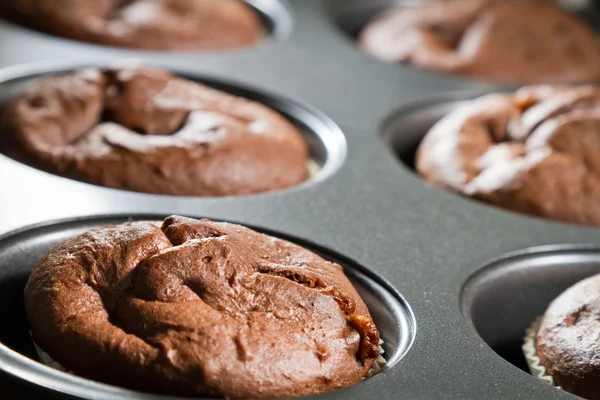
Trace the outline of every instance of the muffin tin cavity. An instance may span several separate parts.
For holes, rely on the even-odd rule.
[[[0,330],[0,369],[7,373],[24,380],[50,389],[84,398],[104,399],[111,398],[147,398],[143,394],[94,382],[54,370],[31,360],[38,360],[31,340],[23,303],[23,290],[30,274],[39,257],[64,240],[92,229],[133,220],[162,220],[164,216],[144,215],[131,218],[123,217],[103,217],[62,221],[23,229],[6,235],[0,238],[0,292],[3,300],[0,306],[0,315],[5,323],[5,329]],[[319,254],[328,260],[339,263],[344,267],[345,273],[350,279],[367,305],[378,328],[383,341],[387,363],[382,372],[394,366],[408,351],[414,339],[416,329],[415,320],[410,307],[396,291],[375,274],[345,258],[304,241],[262,230],[258,231],[294,242]]]
[[[261,19],[265,31],[265,35],[267,40],[283,41],[289,37],[293,30],[293,17],[291,11],[291,7],[285,0],[281,1],[263,0],[246,0],[244,1],[255,10]]]
[[[340,129],[333,121],[323,114],[310,106],[273,95],[262,93],[253,89],[245,88],[236,84],[193,76],[188,76],[174,72],[172,73],[188,80],[199,82],[205,85],[232,95],[258,102],[280,113],[300,132],[308,147],[310,161],[307,166],[309,178],[299,185],[302,186],[311,182],[320,181],[332,175],[343,164],[346,154],[346,140]],[[0,72],[0,111],[14,98],[21,94],[39,79],[59,75],[66,75],[75,71],[71,69],[57,69],[49,70],[41,68],[34,71],[30,70],[20,74],[12,74],[8,69],[3,76]]]
[[[450,112],[466,102],[462,99],[441,99],[439,100],[419,103],[403,109],[399,111],[387,119],[382,126],[382,136],[386,144],[401,163],[410,170],[415,171],[415,158],[417,150],[422,140],[433,125]]]
[[[540,316],[544,314],[550,302],[575,283],[590,276],[600,273],[600,249],[576,246],[549,246],[540,248],[535,248],[501,258],[475,274],[468,280],[463,289],[461,299],[463,315],[482,340],[499,355],[516,366],[528,372],[527,367],[521,348],[526,329]]]

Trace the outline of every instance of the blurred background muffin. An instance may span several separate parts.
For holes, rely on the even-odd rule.
[[[404,63],[433,71],[444,72],[504,83],[588,82],[600,80],[600,46],[593,30],[577,17],[564,10],[554,2],[542,0],[431,0],[395,8],[378,15],[365,27],[360,36],[360,46],[366,52],[388,62]]]
[[[260,18],[254,10],[241,0],[12,0],[0,2],[0,17],[41,31],[71,39],[105,45],[152,50],[218,50],[247,47],[251,46],[262,37],[262,28]]]

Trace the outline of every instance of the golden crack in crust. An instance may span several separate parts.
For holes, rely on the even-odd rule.
[[[175,77],[164,71],[147,68],[125,68],[121,69],[89,69],[62,76],[43,79],[9,105],[2,115],[8,132],[0,140],[2,151],[17,159],[50,172],[85,182],[119,189],[150,193],[191,196],[218,196],[251,194],[286,188],[307,180],[308,148],[299,131],[281,115],[261,104],[236,97],[200,84]]]
[[[417,151],[416,168],[425,179],[434,184],[503,208],[560,221],[586,225],[600,225],[600,161],[600,89],[594,86],[530,86],[511,94],[490,94],[466,103],[443,118],[427,134]]]
[[[363,379],[377,355],[379,335],[366,307],[340,267],[294,244],[258,233],[237,225],[169,216],[160,228],[151,223],[137,222],[92,231],[65,242],[44,256],[34,269],[25,289],[26,310],[35,342],[61,365],[79,375],[104,382],[146,391],[185,395],[241,397],[287,397],[315,394],[354,384]]]

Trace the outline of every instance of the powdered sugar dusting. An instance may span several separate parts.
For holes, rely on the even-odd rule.
[[[526,136],[532,133],[537,126],[545,120],[556,116],[562,113],[577,110],[588,110],[598,107],[600,102],[597,97],[598,93],[598,89],[592,86],[581,86],[572,90],[556,93],[552,98],[548,98],[543,100],[529,108],[522,116],[521,123],[522,135]]]
[[[447,184],[452,188],[458,190],[463,187],[467,179],[466,174],[462,171],[460,157],[458,157],[458,135],[449,135],[448,131],[458,131],[470,113],[468,108],[463,107],[450,114],[438,122],[430,131],[426,139],[428,143],[428,162],[433,164],[436,173],[440,175],[441,180]]]
[[[458,49],[459,53],[464,57],[469,60],[473,60],[477,56],[485,42],[489,33],[486,30],[485,24],[488,23],[483,19],[473,25],[469,28],[465,33],[461,42]]]
[[[442,182],[455,190],[461,191],[467,182],[467,176],[463,168],[463,160],[461,156],[459,147],[461,132],[468,121],[481,114],[490,114],[491,109],[493,113],[500,112],[510,106],[509,99],[506,95],[497,95],[493,94],[482,97],[475,102],[465,103],[449,114],[432,127],[426,138],[427,158],[424,169],[431,168],[435,170],[435,174],[439,176]]]
[[[526,142],[526,148],[528,151],[532,151],[541,147],[546,146],[550,137],[556,133],[559,126],[559,121],[555,118],[543,122],[529,137]]]
[[[503,160],[495,163],[482,171],[478,176],[465,187],[465,193],[468,195],[474,195],[478,193],[490,193],[498,190],[504,187],[508,187],[521,175],[542,161],[551,154],[551,150],[546,147],[532,152],[523,157],[512,159]]]
[[[483,156],[479,157],[476,161],[477,166],[482,169],[486,169],[494,164],[508,161],[515,158],[514,151],[508,143],[502,143],[497,145],[490,148]]]
[[[161,8],[160,3],[154,0],[147,0],[145,1],[137,1],[123,8],[118,16],[125,22],[134,25],[146,25],[155,22],[159,17],[161,13]]]
[[[227,122],[223,116],[215,113],[197,110],[190,113],[185,124],[181,130],[175,134],[178,137],[184,138],[188,140],[205,142],[212,141],[219,137],[218,133],[221,131],[221,127],[227,126]]]

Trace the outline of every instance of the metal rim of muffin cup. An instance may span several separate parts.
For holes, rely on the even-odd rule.
[[[292,32],[294,27],[294,20],[291,15],[293,11],[291,5],[285,0],[281,1],[261,0],[243,0],[257,12],[261,19],[263,26],[266,31],[265,37],[255,45],[259,46],[273,42],[281,42],[288,38]]]
[[[410,349],[416,337],[417,327],[416,318],[409,304],[395,288],[369,269],[335,252],[294,236],[244,224],[251,229],[295,243],[312,251],[330,261],[336,262],[344,267],[344,271],[367,305],[378,327],[384,343],[386,364],[380,372],[358,384],[365,384],[383,374],[398,363]],[[13,278],[19,279],[19,275],[27,275],[37,258],[65,239],[105,225],[144,220],[148,221],[161,220],[165,215],[142,215],[104,215],[91,217],[71,218],[37,224],[19,229],[0,236],[0,270],[9,270],[8,265],[19,265],[21,270],[13,272]],[[23,348],[35,345],[25,330],[20,336],[24,344],[16,345],[22,349],[16,350],[0,341],[0,369],[31,384],[58,392],[85,398],[102,399],[115,399],[119,398],[156,400],[178,398],[172,396],[151,394],[118,387],[83,378],[67,372],[63,372],[34,360],[35,354]],[[343,388],[332,392],[316,395],[323,398],[339,395],[350,388]],[[6,278],[0,274],[0,287]],[[6,312],[0,306],[0,313]],[[10,309],[18,314],[19,310]]]
[[[65,74],[82,69],[121,66],[146,66],[163,68],[176,75],[243,98],[258,102],[280,113],[300,131],[309,149],[309,160],[307,164],[308,177],[305,181],[293,186],[275,191],[236,196],[216,196],[211,198],[230,198],[262,196],[289,191],[301,190],[324,181],[336,173],[345,163],[348,149],[345,135],[339,126],[331,119],[313,106],[296,99],[292,99],[257,88],[243,83],[216,78],[154,63],[147,63],[134,58],[128,58],[111,63],[89,62],[80,63],[44,62],[25,64],[0,70],[0,86],[6,86],[26,84],[44,77]],[[189,198],[198,196],[177,196],[131,192],[147,196],[161,196],[171,198]],[[15,95],[11,92],[8,96],[0,94],[0,105],[4,105]],[[39,172],[46,173],[33,166],[14,160],[0,152],[0,156],[34,169]],[[106,190],[119,190],[96,185],[92,186]],[[85,182],[77,182],[81,184],[92,185]],[[56,174],[61,179],[69,179]]]

